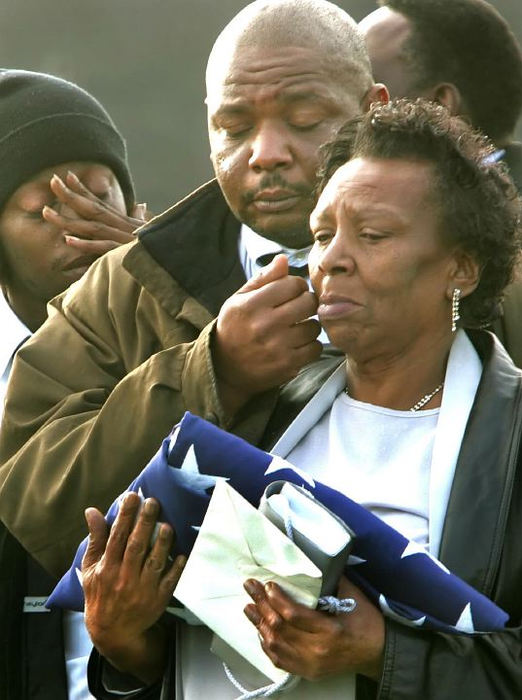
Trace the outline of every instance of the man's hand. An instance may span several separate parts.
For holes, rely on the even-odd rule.
[[[156,524],[159,505],[152,499],[147,499],[139,513],[141,500],[137,494],[129,492],[123,500],[117,517],[109,534],[104,516],[92,507],[85,512],[89,530],[89,543],[82,562],[83,587],[85,596],[85,622],[94,645],[98,650],[115,668],[133,675],[149,684],[161,677],[166,659],[166,644],[165,631],[155,624],[167,606],[184,566],[185,558],[180,556],[171,564],[168,557],[173,538],[172,529],[166,524],[160,524],[155,542],[151,548],[151,540]]]
[[[264,586],[253,578],[245,582],[245,588],[255,603],[245,607],[245,614],[258,630],[262,647],[275,666],[310,680],[318,680],[326,676],[351,671],[365,675],[375,680],[380,679],[384,644],[384,619],[380,612],[356,586],[343,577],[340,583],[338,594],[340,598],[352,597],[358,602],[354,612],[335,615],[310,609],[296,603],[284,593],[277,584],[270,582]]]
[[[134,240],[134,231],[145,223],[149,217],[144,204],[136,204],[131,216],[125,215],[100,199],[85,186],[73,172],[69,171],[65,182],[56,174],[51,178],[50,188],[58,200],[76,213],[77,218],[65,217],[48,205],[43,208],[43,217],[52,224],[69,233],[65,238],[67,244],[85,254],[99,256],[120,245]]]
[[[317,302],[304,279],[288,275],[288,263],[285,255],[277,255],[272,262],[255,277],[250,280],[225,302],[218,316],[213,349],[213,360],[220,387],[220,395],[226,410],[232,413],[253,395],[281,385],[294,377],[303,366],[315,360],[320,356],[322,345],[316,339],[320,332],[319,321],[309,318],[316,312]]]

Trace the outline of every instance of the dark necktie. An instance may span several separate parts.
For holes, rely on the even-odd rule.
[[[294,276],[298,276],[307,279],[309,275],[308,266],[306,263],[301,266],[295,266],[289,265],[289,274]],[[256,260],[257,264],[263,267],[271,263],[274,258],[278,253],[269,253],[259,256]]]

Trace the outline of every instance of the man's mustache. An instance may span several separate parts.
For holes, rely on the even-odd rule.
[[[256,188],[243,191],[241,197],[243,203],[248,205],[256,199],[259,194],[265,190],[276,189],[282,189],[288,192],[288,196],[311,196],[313,189],[310,185],[302,183],[289,184],[279,173],[274,173],[265,175]]]

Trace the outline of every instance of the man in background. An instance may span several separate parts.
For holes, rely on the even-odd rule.
[[[426,97],[442,104],[453,114],[462,116],[490,137],[498,149],[496,157],[505,161],[518,188],[522,191],[522,144],[513,142],[515,129],[522,110],[522,52],[508,24],[493,6],[483,0],[379,0],[380,7],[361,21],[358,26],[364,34],[371,61],[374,78],[387,86],[391,97]]]
[[[358,24],[365,37],[375,79],[386,84],[391,97],[425,97],[444,105],[454,115],[459,115],[489,136],[497,148],[492,158],[504,161],[518,189],[522,193],[522,144],[513,141],[516,126],[522,110],[522,51],[508,24],[493,6],[483,0],[379,0],[380,7]],[[522,286],[516,280],[507,290],[503,306],[503,316],[493,324],[492,328],[506,348],[517,366],[522,367]]]

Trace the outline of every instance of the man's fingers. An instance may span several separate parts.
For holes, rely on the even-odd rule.
[[[244,294],[241,291],[237,293],[237,299],[247,310],[247,312],[253,311],[254,312],[260,309],[270,311],[277,308],[302,296],[312,295],[305,280],[299,277],[287,276],[282,277],[268,282],[263,286]],[[311,315],[316,311],[311,311]]]
[[[321,331],[321,327],[319,323],[316,319],[307,319],[307,320],[297,323],[289,329],[289,344],[291,348],[299,349],[308,346],[316,341]],[[317,348],[320,354],[322,349],[322,345],[320,342]]]
[[[88,508],[85,512],[85,516],[89,531],[88,545],[82,560],[82,570],[86,569],[99,561],[103,555],[107,541],[108,535],[108,526],[102,513],[95,508]]]
[[[283,325],[291,325],[307,319],[314,315],[317,310],[317,300],[314,294],[308,291],[305,291],[297,296],[281,303],[274,308],[274,317]]]
[[[238,293],[244,293],[256,290],[266,285],[271,282],[287,276],[288,274],[288,260],[286,256],[282,254],[277,254],[270,264],[263,268],[260,272],[245,283],[238,291]]]

